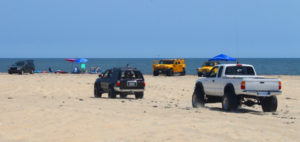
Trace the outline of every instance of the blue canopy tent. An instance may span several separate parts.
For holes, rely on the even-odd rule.
[[[238,61],[236,59],[231,57],[224,54],[220,54],[220,55],[214,57],[208,60],[211,61]]]

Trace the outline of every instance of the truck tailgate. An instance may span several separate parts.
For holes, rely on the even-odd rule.
[[[254,91],[276,91],[280,90],[279,88],[279,84],[280,80],[278,79],[258,79],[254,78],[250,79],[251,78],[247,79],[244,79],[245,83],[245,90]]]

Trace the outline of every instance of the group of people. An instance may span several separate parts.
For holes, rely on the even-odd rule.
[[[75,74],[87,73],[94,74],[101,73],[101,71],[100,67],[91,67],[90,70],[88,70],[84,67],[85,68],[80,68],[76,66],[76,67],[73,68],[72,73]],[[49,74],[50,73],[69,73],[61,70],[56,70],[54,71],[50,66],[48,69]]]
[[[91,67],[89,71],[85,68],[83,68],[79,69],[78,67],[74,67],[73,71],[71,72],[75,74],[86,73],[94,74],[101,73],[100,67]]]

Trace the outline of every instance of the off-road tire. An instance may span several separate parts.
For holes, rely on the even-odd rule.
[[[226,111],[233,111],[237,109],[238,107],[238,98],[235,93],[233,88],[232,87],[228,87],[230,88],[225,89],[224,95],[222,99],[222,109]]]
[[[153,76],[158,76],[159,74],[159,72],[158,71],[154,71],[153,74]]]
[[[18,73],[21,75],[25,74],[24,73],[24,70],[22,70]]]
[[[194,90],[194,92],[192,96],[192,106],[195,108],[204,107],[205,105],[205,93],[203,89],[203,86],[201,84],[197,84]]]
[[[95,84],[94,87],[94,97],[97,98],[101,98],[102,96],[102,92],[101,92],[99,87],[97,87],[99,86]]]
[[[198,72],[198,77],[202,77],[203,76],[202,72]]]
[[[272,97],[267,97],[262,99],[261,102],[262,110],[265,112],[276,112],[278,103],[277,98],[276,96],[270,96]]]
[[[183,72],[181,72],[181,76],[182,76],[186,75],[186,71],[184,67],[183,69]]]
[[[121,93],[120,96],[120,98],[124,98],[123,99],[127,97],[127,94]]]
[[[174,74],[174,73],[173,69],[170,69],[169,71],[168,69],[167,76],[173,76]]]
[[[202,77],[207,75],[207,72],[205,71],[202,72]]]
[[[135,93],[135,98],[138,99],[142,99],[144,95],[144,92],[135,92],[134,95]]]
[[[116,94],[117,95],[113,88],[110,88],[109,90],[108,97],[110,98],[114,98],[112,99],[116,98]]]

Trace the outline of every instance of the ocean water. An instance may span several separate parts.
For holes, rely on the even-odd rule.
[[[243,58],[238,61],[244,64],[253,64],[256,70],[259,75],[300,75],[300,58]],[[93,66],[100,66],[101,70],[103,71],[110,68],[115,67],[125,67],[128,63],[130,67],[134,67],[140,70],[145,74],[152,74],[152,61],[156,59],[146,58],[111,58],[113,59],[105,58],[88,58],[88,63],[86,63],[86,67],[89,68]],[[70,72],[72,71],[72,63],[68,62],[63,59],[57,58],[33,58],[37,70],[48,70],[49,66],[54,70],[58,70],[58,69]],[[209,59],[203,58],[186,58],[186,66],[187,64],[186,70],[187,74],[192,74],[196,75],[197,71],[197,68],[201,66],[204,62]],[[6,72],[10,65],[17,61],[26,59],[14,59],[0,58],[0,72]],[[76,66],[80,67],[80,64],[74,63],[74,67]]]

